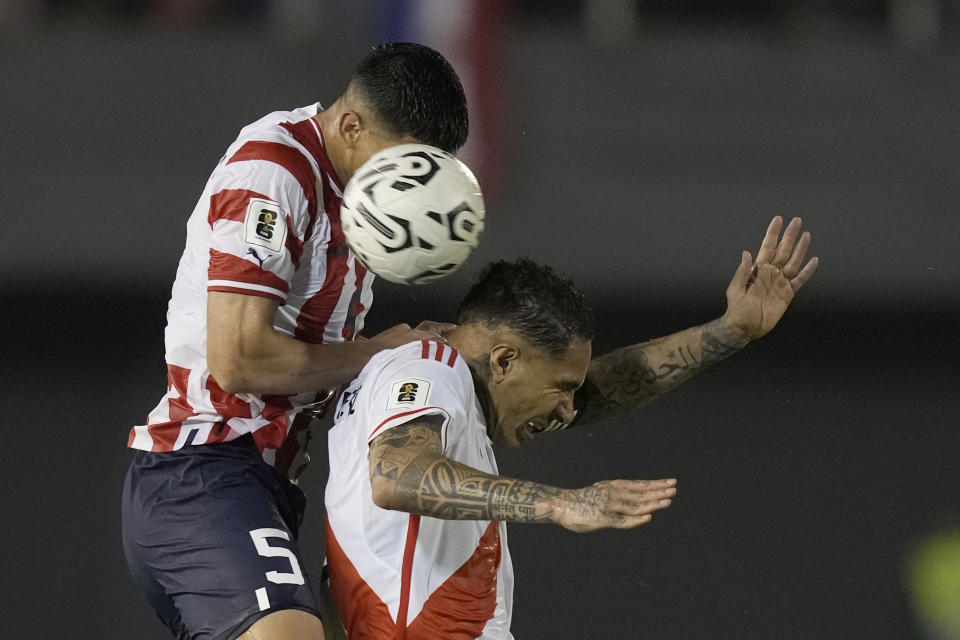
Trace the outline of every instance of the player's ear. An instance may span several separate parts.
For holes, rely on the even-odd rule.
[[[495,383],[500,383],[513,371],[520,353],[518,348],[514,345],[510,344],[498,344],[491,349],[489,362],[490,366],[491,381]]]
[[[340,115],[338,121],[338,132],[340,136],[347,145],[353,147],[357,142],[363,128],[361,119],[358,113],[348,110],[344,110]]]

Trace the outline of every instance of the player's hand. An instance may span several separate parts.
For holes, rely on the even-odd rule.
[[[455,324],[438,322],[434,321],[426,320],[417,325],[416,330],[432,333],[440,337],[443,342],[442,337],[446,335],[458,326]]]
[[[412,328],[407,324],[403,323],[394,326],[370,338],[368,342],[379,350],[394,348],[412,342],[427,340],[446,342],[445,338],[436,331],[437,326],[423,326],[427,323],[422,323],[416,328]]]
[[[614,480],[602,481],[585,488],[561,491],[557,501],[558,506],[554,513],[553,520],[565,528],[577,532],[586,532],[604,528],[629,529],[651,521],[653,512],[669,507],[677,491],[675,479],[646,480]]]
[[[745,339],[750,340],[761,337],[770,331],[782,317],[797,291],[812,277],[818,266],[818,258],[814,257],[804,264],[804,260],[811,238],[810,232],[801,232],[802,222],[798,217],[793,218],[787,226],[782,238],[778,237],[784,224],[781,216],[775,216],[768,227],[755,261],[747,250],[742,253],[741,262],[726,291],[727,307],[724,319],[732,328],[740,331]]]

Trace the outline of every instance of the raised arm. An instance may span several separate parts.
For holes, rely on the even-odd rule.
[[[770,331],[784,314],[795,294],[814,273],[819,262],[816,257],[803,264],[811,236],[808,231],[801,233],[802,220],[794,218],[779,239],[783,223],[781,216],[776,216],[769,225],[755,262],[748,251],[742,252],[741,261],[726,291],[727,309],[723,316],[709,323],[654,340],[622,348],[592,360],[584,385],[577,393],[578,423],[587,423],[639,407],[669,391],[701,371],[741,349],[752,340],[761,337]]]
[[[562,489],[529,481],[488,474],[443,456],[441,434],[442,419],[438,416],[423,416],[393,429],[371,441],[369,454],[370,474],[374,501],[379,507],[445,519],[464,520],[492,520],[516,522],[553,522],[573,531],[584,532],[602,528],[632,528],[650,521],[654,511],[668,507],[676,491],[674,479],[647,481],[617,480],[599,482],[583,489]]]

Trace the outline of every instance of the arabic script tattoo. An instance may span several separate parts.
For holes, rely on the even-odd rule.
[[[616,414],[635,409],[671,390],[703,369],[724,359],[742,348],[746,343],[739,333],[731,329],[720,319],[705,325],[663,338],[622,348],[594,359],[591,363],[585,383],[578,392],[577,405],[579,412],[577,423],[581,424],[596,421]]]

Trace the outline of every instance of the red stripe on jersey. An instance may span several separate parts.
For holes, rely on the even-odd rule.
[[[421,358],[426,360],[429,356],[431,342],[427,340],[421,340],[422,345]]]
[[[277,164],[287,170],[297,181],[301,187],[308,204],[308,210],[312,220],[317,211],[316,176],[308,159],[297,148],[275,142],[261,141],[248,141],[227,161],[227,164],[243,161],[263,160]]]
[[[365,311],[365,306],[361,300],[363,289],[363,281],[366,275],[367,271],[366,267],[361,264],[359,260],[355,258],[354,262],[355,274],[355,289],[347,310],[347,314],[341,334],[344,340],[350,341],[356,333],[357,318]]]
[[[181,427],[185,420],[197,414],[187,399],[187,389],[190,370],[167,363],[168,383],[168,390],[175,390],[178,397],[171,397],[167,399],[168,420],[159,424],[147,424],[147,431],[152,440],[151,451],[155,452],[172,450],[178,438]],[[128,446],[132,445],[135,434],[135,430],[131,430]]]
[[[229,419],[233,417],[249,418],[253,417],[252,410],[250,403],[243,401],[236,396],[225,391],[221,388],[211,374],[207,378],[205,386],[209,394],[210,400],[213,407],[218,414]],[[221,432],[225,425],[221,425],[219,429]],[[218,431],[217,427],[211,433]]]
[[[174,450],[174,448],[184,421],[167,422],[157,425],[148,425],[147,430],[152,439],[151,452],[165,452]],[[132,438],[130,443],[132,445]]]
[[[264,402],[264,407],[259,416],[271,423],[269,425],[265,425],[255,430],[252,434],[261,452],[266,448],[281,449],[285,443],[289,429],[290,422],[288,413],[293,407],[289,395],[277,395],[265,394],[261,397]]]
[[[210,204],[208,212],[208,222],[211,227],[217,220],[228,220],[240,222],[244,221],[249,204],[250,198],[258,198],[273,202],[272,199],[262,194],[253,191],[241,189],[225,189],[210,196]]]
[[[324,183],[323,187],[324,209],[330,225],[330,237],[326,250],[326,272],[325,279],[320,289],[303,304],[297,319],[296,337],[306,342],[317,343],[323,342],[324,330],[338,304],[350,269],[349,265],[350,251],[341,228],[339,219],[340,205],[340,198]]]
[[[285,246],[289,253],[295,269],[299,269],[301,256],[302,257],[304,242],[297,238],[295,234],[289,231],[286,235]],[[288,229],[292,229],[292,219],[288,214],[286,220]],[[313,218],[311,216],[311,227]]]
[[[442,343],[437,343],[437,349],[436,351],[435,360],[439,362],[442,361],[443,356],[445,348]]]
[[[315,120],[310,118],[297,122],[289,122],[281,123],[280,126],[288,130],[296,141],[308,150],[317,163],[323,173],[327,174],[334,182],[339,190],[343,192],[343,186],[338,177],[331,162],[326,154],[321,130]]]
[[[494,616],[497,600],[496,582],[501,558],[499,522],[491,522],[480,539],[476,549],[468,560],[429,596],[422,609],[407,630],[407,640],[416,640],[438,638],[475,638],[480,635],[487,621]]]
[[[194,409],[189,403],[187,399],[187,389],[190,369],[180,367],[169,364],[167,366],[169,388],[175,389],[178,394],[178,398],[170,398],[168,402],[168,413],[170,422],[181,422],[185,419],[195,415]]]
[[[458,353],[456,349],[450,347],[451,351],[451,354],[446,363],[448,366],[453,367],[457,357],[458,357]]]
[[[289,427],[281,445],[276,450],[274,466],[285,477],[298,477],[300,469],[290,470],[299,452],[306,450],[311,438],[310,424],[312,420],[306,412],[298,412]]]
[[[325,328],[338,305],[349,269],[348,258],[350,253],[346,247],[337,246],[332,243],[327,247],[327,269],[325,278],[322,286],[316,293],[304,302],[297,318],[297,327],[295,333],[297,338],[306,342],[317,343],[323,342]]]
[[[419,409],[405,412],[394,415],[386,419],[382,422],[373,430],[368,438],[369,441],[383,426],[389,422],[398,418],[419,413],[428,410],[440,408],[436,406],[429,406]]]
[[[409,517],[401,571],[401,583],[400,598],[397,615],[397,632],[394,640],[406,640],[407,617],[411,585],[412,569],[420,522],[420,516],[412,513]]]
[[[208,280],[226,280],[239,283],[257,284],[278,290],[283,293],[288,292],[289,284],[285,281],[271,272],[262,269],[253,262],[228,253],[218,251],[210,248],[210,257],[208,271]],[[208,290],[223,290],[217,286],[208,288]]]
[[[366,584],[340,546],[327,519],[325,537],[327,566],[330,578],[330,590],[338,612],[350,638],[365,639],[392,639],[396,626],[388,608],[370,587]]]

